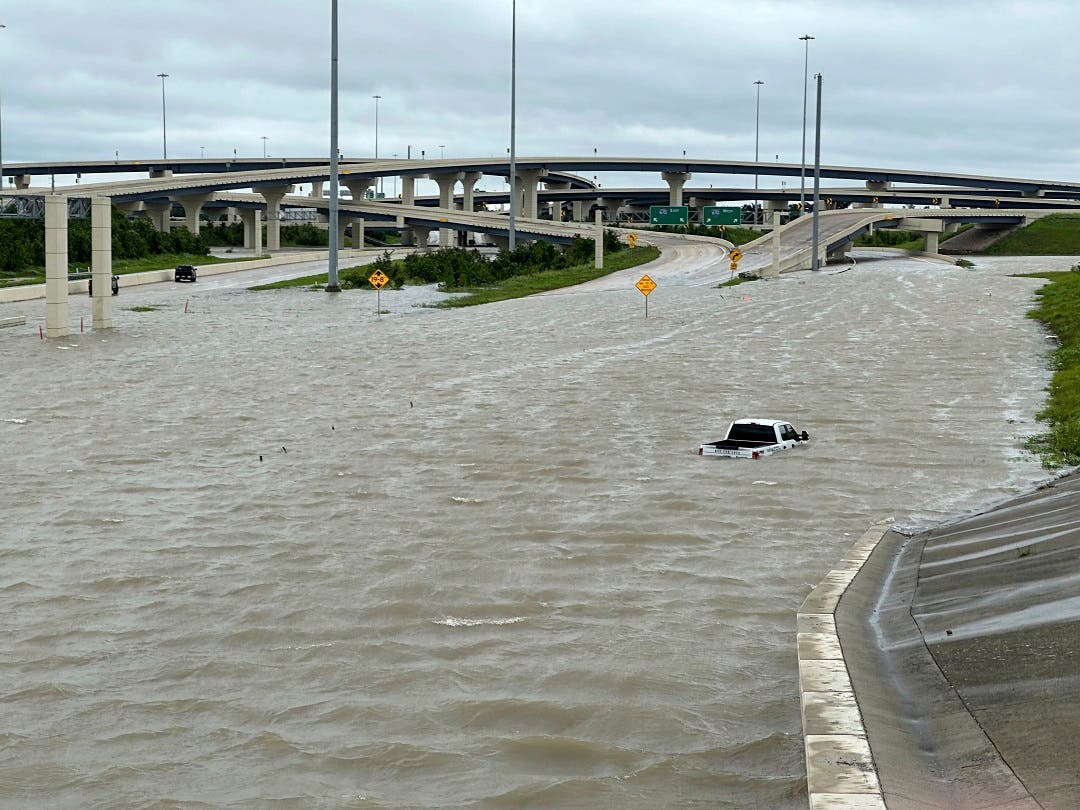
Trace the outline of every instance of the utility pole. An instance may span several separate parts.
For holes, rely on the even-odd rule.
[[[816,102],[815,147],[814,182],[814,203],[812,227],[812,271],[819,271],[819,229],[820,173],[821,127],[822,81],[822,73],[815,74],[817,95]]]
[[[326,292],[340,292],[338,272],[339,180],[338,135],[338,0],[331,0],[331,112],[330,169],[329,232],[328,280]]]
[[[754,82],[756,86],[756,106],[755,129],[755,152],[754,159],[756,164],[759,159],[759,140],[760,118],[760,97],[761,87],[764,83],[761,79]],[[755,199],[754,223],[759,224],[758,213],[760,207],[760,199]],[[755,166],[755,192],[758,192],[758,176],[757,169]]]
[[[807,113],[808,51],[809,41],[816,38],[806,33],[798,39],[805,42],[804,74],[804,95],[803,112],[802,135],[802,146],[800,196],[800,216],[803,212],[805,207],[805,184],[806,162],[806,125]]]

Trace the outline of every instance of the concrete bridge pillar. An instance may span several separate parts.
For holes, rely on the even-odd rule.
[[[93,285],[92,308],[92,324],[94,329],[110,328],[113,324],[113,314],[111,290],[112,273],[111,230],[112,207],[110,197],[93,197],[91,201],[91,218],[92,254],[91,269]]]
[[[249,209],[240,209],[240,217],[244,227],[244,248],[253,249],[255,257],[262,254],[262,231],[261,210],[254,208]]]
[[[13,178],[15,186],[17,190],[25,190],[30,187],[31,179],[31,175],[25,174],[20,175],[15,175]]]
[[[404,206],[413,206],[415,203],[415,183],[416,177],[412,175],[403,175],[400,177],[401,185],[401,204]],[[409,244],[412,237],[411,231],[406,231],[403,235],[403,244]],[[396,221],[396,225],[400,228],[403,228],[405,224],[403,216],[399,216]]]
[[[413,225],[411,228],[413,244],[416,247],[423,248],[427,247],[430,230],[427,226]]]
[[[345,248],[346,244],[346,232],[351,220],[345,217],[341,217],[338,222],[337,243],[339,250]]]
[[[617,221],[619,209],[624,205],[625,200],[616,198],[598,198],[596,201],[597,211],[603,209],[602,216],[607,221]]]
[[[935,232],[927,232],[925,235],[925,245],[924,250],[928,253],[939,253],[939,234]]]
[[[342,179],[342,184],[349,189],[351,195],[354,202],[360,202],[366,199],[366,192],[370,189],[376,186],[377,180],[372,177],[367,177],[347,176]]]
[[[463,172],[461,176],[461,180],[463,187],[463,203],[462,208],[464,211],[472,213],[476,210],[476,203],[475,196],[476,184],[483,178],[483,173],[478,171],[472,172]]]
[[[364,249],[365,227],[365,220],[362,218],[356,218],[352,220],[352,247],[355,249]]]
[[[549,172],[546,168],[518,170],[516,188],[517,199],[520,203],[520,215],[525,218],[536,219],[538,215],[537,190],[540,181],[544,179]]]
[[[256,186],[255,191],[261,194],[266,202],[266,225],[267,229],[266,244],[267,251],[272,253],[280,251],[280,204],[283,197],[292,192],[292,184],[279,186]]]
[[[439,207],[445,209],[454,209],[454,190],[457,182],[462,176],[461,172],[451,172],[449,173],[437,173],[429,174],[428,178],[433,180],[438,184],[440,196]],[[439,248],[451,247],[453,232],[447,228],[441,228],[439,232]]]
[[[669,184],[669,206],[683,206],[683,190],[685,185],[693,175],[689,172],[662,172],[661,176]]]
[[[177,195],[170,197],[170,200],[179,204],[183,207],[185,214],[186,226],[189,232],[195,235],[199,235],[200,217],[203,205],[212,198],[212,194],[205,193],[203,194]]]
[[[321,199],[323,195],[324,181],[320,180],[312,181],[312,188],[309,196],[316,199]]]
[[[575,200],[572,204],[572,221],[579,222],[583,221],[584,215],[584,200]]]
[[[143,210],[150,218],[155,229],[161,233],[169,233],[171,230],[171,222],[172,200],[166,202],[152,202],[148,201],[143,204]]]
[[[68,199],[63,196],[51,194],[45,196],[45,251],[46,273],[46,336],[50,338],[62,337],[69,334],[68,323]]]
[[[170,169],[151,169],[148,176],[152,179],[159,179],[168,178],[173,176],[173,171]]]
[[[141,201],[123,201],[121,202],[114,202],[113,205],[124,214],[131,217],[147,213],[144,208],[144,203]]]
[[[550,202],[553,221],[559,222],[562,221],[562,213],[563,201],[559,200],[553,200]],[[568,182],[545,181],[546,190],[564,191],[569,190],[572,185]]]
[[[509,236],[502,236],[495,234],[489,234],[489,237],[494,245],[501,251],[509,251]]]

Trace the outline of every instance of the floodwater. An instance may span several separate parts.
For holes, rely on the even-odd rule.
[[[248,292],[218,277],[186,287],[123,290],[113,331],[76,333],[87,299],[72,300],[73,336],[45,343],[37,338],[44,302],[0,307],[0,314],[30,314],[26,327],[0,330],[0,616],[0,806],[26,808],[226,807],[231,808],[803,808],[806,802],[795,649],[795,609],[870,523],[889,516],[912,530],[1001,501],[1048,477],[1023,447],[1045,395],[1049,342],[1038,324],[1024,317],[1040,281],[1008,277],[1008,271],[1068,266],[1069,260],[978,261],[973,271],[913,259],[861,260],[853,268],[717,289],[727,265],[710,247],[683,244],[664,261],[578,288],[479,308],[445,311],[416,306],[438,295],[427,289],[382,293],[379,316],[374,293]],[[698,458],[696,444],[720,437],[728,419],[749,414],[787,419],[813,436],[809,447],[757,462]],[[659,282],[648,306],[633,284],[643,271]]]

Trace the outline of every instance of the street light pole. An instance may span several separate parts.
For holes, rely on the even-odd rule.
[[[512,39],[511,102],[510,153],[509,185],[510,189],[509,232],[509,250],[513,252],[516,248],[516,218],[518,193],[516,179],[516,32],[516,0],[512,2]]]
[[[329,224],[328,229],[329,243],[327,292],[340,292],[338,276],[339,173],[338,150],[338,0],[331,0],[331,103],[330,176]]]
[[[806,159],[806,135],[807,101],[808,61],[808,53],[809,41],[816,38],[806,33],[798,39],[805,42],[804,72],[804,96],[802,130],[802,146],[800,196],[800,215],[803,213],[805,205],[805,181]]]
[[[445,146],[443,145],[439,145],[440,151],[440,159],[444,159],[444,152]]]
[[[167,148],[166,125],[166,109],[165,86],[165,81],[170,75],[166,73],[160,73],[156,75],[162,80],[162,111],[163,133],[163,160],[167,160]]]
[[[822,81],[822,73],[815,74],[816,82],[816,108],[815,141],[814,188],[814,202],[812,226],[812,271],[817,271],[819,267],[819,228],[820,174]]]
[[[375,102],[375,130],[374,157],[377,162],[378,159],[378,140],[379,118],[379,100],[382,98],[381,95],[373,95],[372,97]],[[381,175],[378,179],[378,191],[382,193],[382,178]]]
[[[760,116],[760,95],[761,87],[764,83],[761,79],[754,82],[756,86],[756,105],[755,128],[755,154],[754,159],[756,164],[759,159],[759,138]],[[758,225],[758,211],[760,207],[760,199],[755,199],[754,223]],[[758,192],[758,176],[757,169],[755,166],[755,192]]]
[[[268,136],[261,136],[261,140],[263,141],[263,158],[265,159],[267,156],[267,146]]]
[[[3,192],[3,172],[2,149],[2,118],[0,118],[0,192]],[[0,29],[5,29],[6,25],[0,23]]]

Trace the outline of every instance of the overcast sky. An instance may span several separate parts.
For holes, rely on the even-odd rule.
[[[596,3],[579,0],[517,0],[517,155],[681,156],[752,160],[755,153],[755,80],[761,80],[760,158],[800,162],[803,105],[804,33],[810,33],[809,72],[823,74],[822,163],[940,170],[1080,181],[1080,3],[1073,0],[848,0],[781,2],[762,0],[641,0],[629,3]],[[1,0],[0,87],[4,162],[95,159],[160,157],[162,149],[162,84],[156,74],[166,72],[168,156],[261,156],[264,145],[272,157],[329,154],[330,0]],[[511,0],[340,0],[340,145],[345,156],[372,157],[375,147],[375,94],[379,94],[379,154],[448,157],[505,155],[509,143]],[[814,90],[810,79],[807,161],[812,163]],[[728,176],[698,176],[690,185],[737,183]],[[627,184],[661,185],[658,176]]]

